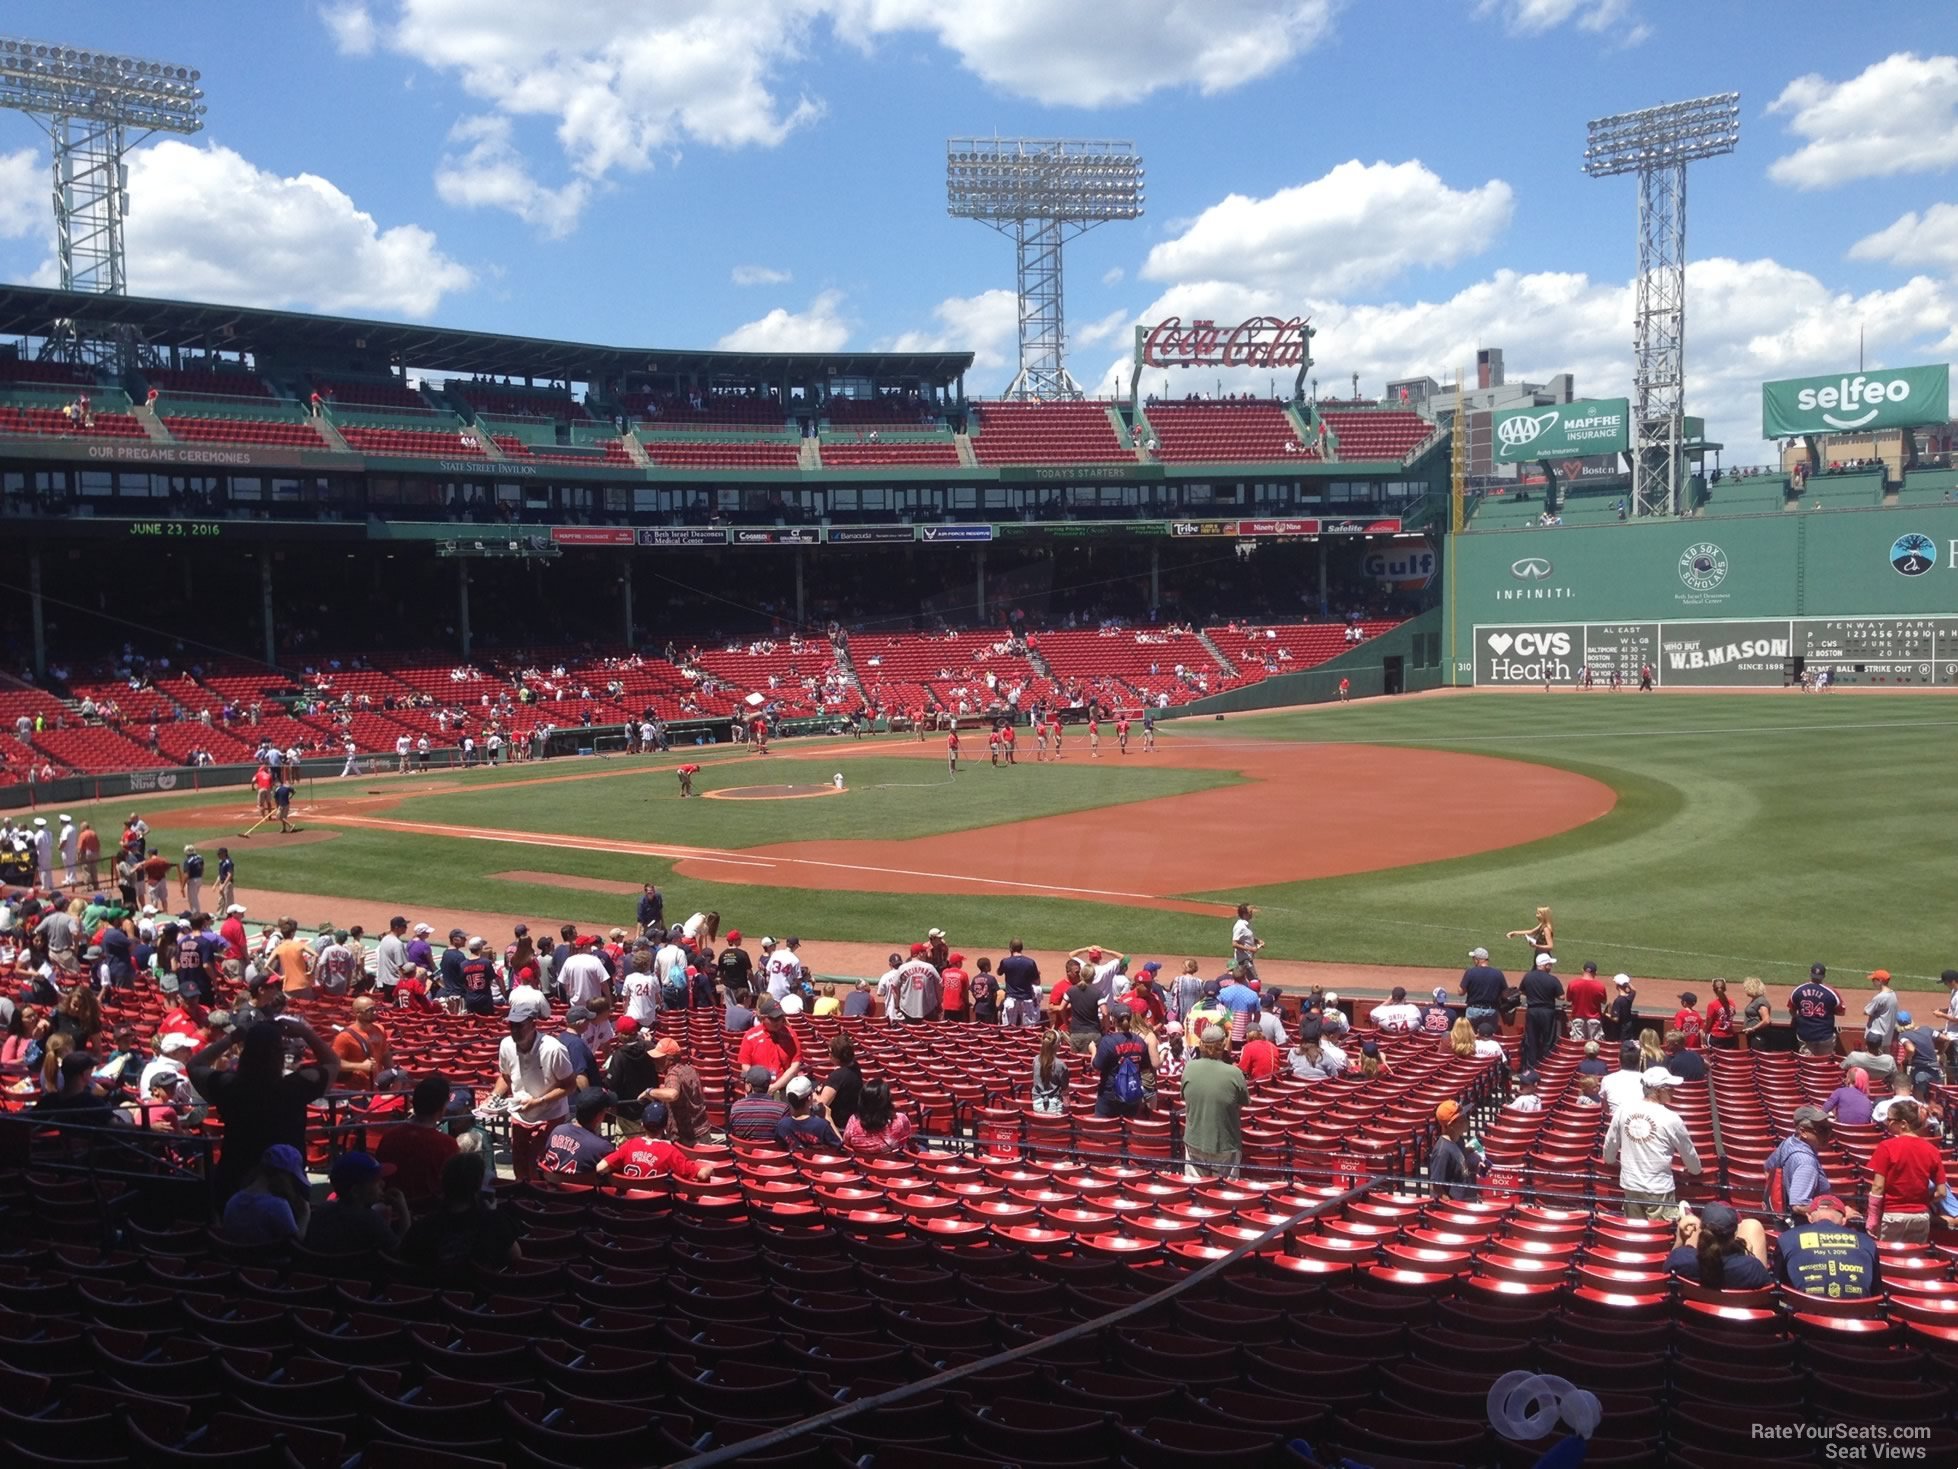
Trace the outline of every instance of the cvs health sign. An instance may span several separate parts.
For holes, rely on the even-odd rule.
[[[1584,664],[1584,629],[1579,624],[1529,624],[1508,626],[1477,626],[1474,631],[1475,649],[1475,681],[1478,686],[1567,685],[1575,683]]]

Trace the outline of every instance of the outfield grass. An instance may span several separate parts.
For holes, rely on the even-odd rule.
[[[1478,941],[1513,963],[1521,949],[1500,939],[1540,902],[1554,905],[1566,971],[1584,960],[1650,977],[1758,974],[1774,983],[1796,983],[1816,958],[1844,977],[1880,965],[1921,986],[1958,958],[1951,922],[1953,795],[1945,772],[1958,706],[1939,698],[1559,694],[1368,702],[1171,728],[1163,740],[1294,741],[1307,761],[1312,741],[1419,746],[1500,755],[1563,767],[1605,781],[1619,796],[1610,815],[1557,837],[1496,853],[1381,873],[1198,896],[1259,902],[1270,952],[1276,957],[1453,966]],[[546,849],[346,829],[330,842],[240,853],[242,885],[612,923],[629,914],[629,900],[496,879],[499,871],[544,870],[610,880],[661,882],[673,907],[718,907],[746,927],[881,944],[935,922],[984,944],[1018,931],[1039,948],[1106,940],[1165,956],[1218,954],[1222,925],[1203,916],[1040,898],[818,893],[674,879],[670,862],[567,848]],[[792,811],[800,837],[897,837],[972,827],[1200,788],[1219,780],[1212,772],[1032,765],[997,783],[986,770],[953,785],[935,763],[870,757],[843,764],[853,794],[798,803],[645,800],[632,780],[561,781],[529,789],[413,798],[395,813],[403,818],[731,848],[782,839]],[[789,754],[708,764],[700,785],[826,781],[836,761]],[[561,763],[468,778],[507,781],[590,769]],[[654,774],[646,795],[671,795],[672,775]]]

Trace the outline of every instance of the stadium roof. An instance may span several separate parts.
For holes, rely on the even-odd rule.
[[[934,384],[951,384],[973,365],[972,353],[761,353],[612,346],[257,308],[135,297],[115,297],[20,285],[0,285],[0,336],[47,338],[59,322],[71,319],[133,327],[143,342],[158,348],[293,355],[366,353],[397,365],[462,374],[553,378],[580,381],[632,372],[814,381],[829,377],[916,378]]]

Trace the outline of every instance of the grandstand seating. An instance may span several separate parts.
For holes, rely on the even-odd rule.
[[[1238,667],[1241,677],[1253,682],[1270,674],[1302,671],[1331,659],[1353,646],[1347,639],[1348,624],[1340,621],[1314,624],[1230,625],[1205,628],[1205,634]],[[1358,624],[1367,639],[1374,638],[1396,626],[1393,620],[1370,620]],[[1281,651],[1290,656],[1280,659]]]
[[[1317,460],[1317,452],[1302,446],[1300,428],[1278,401],[1198,401],[1150,404],[1143,411],[1156,439],[1155,457],[1166,462]]]
[[[613,468],[632,468],[637,466],[621,440],[614,438],[603,440],[582,451],[563,447],[535,447],[523,438],[513,434],[491,434],[492,441],[507,457],[534,460],[542,462]]]
[[[148,368],[143,371],[143,381],[163,394],[177,393],[245,397],[273,397],[271,390],[255,372],[240,367],[217,370]]]
[[[51,728],[35,734],[32,742],[35,747],[61,763],[82,771],[139,769],[169,766],[171,760],[124,734],[105,726],[78,726]]]
[[[1172,705],[1184,703],[1229,685],[1230,680],[1201,642],[1192,634],[1151,629],[1124,628],[1107,630],[1051,631],[1037,633],[1028,640],[1066,686],[1077,687],[1083,696],[1098,692],[1102,701],[1123,708],[1138,708],[1141,693],[1167,694]],[[1187,675],[1179,679],[1173,670],[1183,664]]]
[[[11,357],[0,359],[0,383],[32,385],[47,385],[63,389],[79,389],[93,392],[95,385],[93,368],[66,362],[28,360]]]
[[[541,418],[563,422],[590,420],[592,414],[563,390],[460,380],[450,380],[443,390],[452,398],[467,404],[479,414],[506,415]]]
[[[113,411],[92,412],[92,421],[86,425],[71,420],[57,407],[0,403],[0,435],[43,435],[135,439],[146,438],[144,427],[130,414]]]
[[[876,399],[832,398],[823,407],[821,416],[824,423],[839,427],[942,427],[942,420],[933,406],[922,400],[887,395]]]
[[[1331,426],[1336,440],[1338,456],[1343,461],[1403,459],[1436,431],[1436,426],[1415,412],[1396,409],[1336,409],[1321,403],[1317,411],[1319,419]]]
[[[485,457],[479,443],[456,432],[390,427],[363,426],[344,423],[336,424],[342,437],[357,451],[388,456],[458,458]]]
[[[1004,630],[977,630],[950,635],[856,635],[848,639],[852,660],[870,703],[891,712],[910,712],[927,705],[955,713],[979,714],[1010,704],[1024,711],[1055,694],[1052,682],[1038,673],[1027,658],[1004,648],[1012,636]]]
[[[252,416],[229,418],[194,417],[172,414],[161,419],[171,437],[185,442],[263,444],[324,451],[327,445],[311,422],[275,420]]]
[[[697,408],[683,397],[640,391],[620,395],[621,408],[632,418],[645,420],[654,429],[682,430],[692,428],[751,430],[783,432],[788,429],[795,410],[771,399],[733,395],[714,395],[703,399]]]
[[[398,379],[330,378],[315,376],[312,387],[335,407],[359,405],[423,412],[432,411],[428,400]]]
[[[230,728],[214,723],[208,726],[197,720],[173,720],[156,725],[160,752],[175,764],[190,765],[193,759],[193,752],[201,750],[209,753],[217,764],[245,763],[251,759],[254,749],[252,743],[236,735]]]
[[[800,443],[796,440],[727,441],[642,435],[642,445],[648,459],[656,466],[707,469],[797,469],[800,459]]]
[[[975,455],[981,465],[1135,461],[1135,452],[1116,434],[1106,404],[1091,401],[1019,402],[1005,400],[974,404],[976,431],[971,441]]]
[[[961,463],[956,443],[947,438],[876,443],[823,441],[820,452],[824,468],[875,468],[909,466],[932,466],[955,467]]]

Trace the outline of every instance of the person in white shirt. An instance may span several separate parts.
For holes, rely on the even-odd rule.
[[[570,1115],[569,1096],[577,1075],[566,1048],[554,1037],[540,1033],[537,1022],[550,1014],[550,1006],[542,992],[528,985],[512,989],[507,1017],[510,1032],[499,1044],[494,1097],[512,1099],[511,1140],[513,1172],[520,1181],[529,1181],[537,1175],[537,1163],[551,1129]]]
[[[581,946],[568,956],[556,978],[564,998],[569,1005],[587,1006],[607,991],[608,975],[604,964],[589,945],[583,945],[581,940]]]
[[[1506,1059],[1506,1053],[1501,1043],[1495,1036],[1493,1024],[1486,1021],[1477,1027],[1473,1055],[1478,1058]]]
[[[681,945],[669,938],[657,947],[654,954],[654,974],[664,983],[676,965],[684,972],[687,962],[687,953]]]
[[[1626,1042],[1621,1046],[1620,1069],[1604,1077],[1600,1084],[1600,1094],[1604,1103],[1614,1111],[1641,1100],[1644,1095],[1639,1050],[1636,1042]]]
[[[1339,1007],[1339,997],[1336,992],[1325,991],[1311,1012],[1319,1016],[1324,1034],[1342,1038],[1350,1028],[1350,1023],[1344,1013]]]
[[[655,1023],[660,1005],[660,981],[650,968],[650,959],[643,968],[636,955],[633,965],[621,984],[626,1006],[626,1014],[643,1028]]]
[[[1389,1034],[1412,1033],[1421,1027],[1421,1016],[1419,1008],[1408,1001],[1405,988],[1393,987],[1389,1001],[1374,1008],[1371,1014],[1372,1023],[1376,1029]]]
[[[1306,1022],[1301,1028],[1298,1044],[1289,1054],[1288,1059],[1293,1078],[1304,1080],[1330,1079],[1341,1075],[1346,1067],[1346,1056],[1342,1050],[1322,1038],[1318,1028]]]
[[[409,758],[413,743],[410,736],[405,733],[397,737],[394,748],[397,756],[397,763],[398,773],[406,773],[409,768]]]
[[[905,961],[902,955],[894,952],[890,955],[888,969],[877,981],[875,994],[880,1014],[887,1020],[897,1020],[896,1002],[899,980],[899,972]]]
[[[167,1079],[172,1091],[172,1104],[180,1107],[196,1105],[199,1099],[190,1085],[186,1069],[187,1058],[198,1048],[197,1039],[175,1031],[158,1038],[159,1054],[145,1065],[141,1073],[137,1092],[140,1100],[150,1100],[152,1087],[161,1079]]]
[[[1674,1219],[1679,1214],[1672,1166],[1677,1159],[1689,1175],[1697,1178],[1703,1171],[1702,1162],[1681,1119],[1668,1105],[1672,1089],[1684,1081],[1662,1067],[1651,1067],[1642,1074],[1643,1099],[1615,1110],[1600,1153],[1605,1164],[1619,1164],[1626,1216],[1636,1219]]]
[[[393,993],[402,969],[407,963],[404,935],[407,931],[408,924],[405,917],[398,915],[390,919],[389,932],[380,939],[376,950],[374,975],[377,987],[384,991],[389,1004],[393,1004]]]
[[[57,840],[64,871],[64,885],[70,887],[77,884],[78,830],[71,815],[60,815],[60,828]]]
[[[768,994],[779,1001],[786,995],[799,988],[804,976],[804,969],[797,955],[800,939],[792,936],[779,943],[765,961]]]
[[[1241,977],[1246,983],[1257,981],[1256,956],[1264,946],[1264,942],[1256,937],[1252,924],[1255,911],[1249,903],[1238,905],[1231,936],[1232,962]]]
[[[1526,1070],[1518,1076],[1516,1093],[1505,1106],[1505,1110],[1521,1113],[1541,1113],[1543,1101],[1538,1093],[1539,1078],[1535,1070]]]

